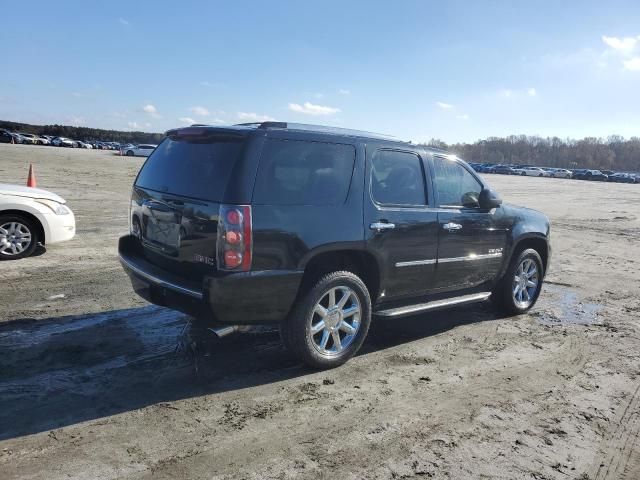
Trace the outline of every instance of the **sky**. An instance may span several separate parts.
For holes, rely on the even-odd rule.
[[[438,138],[450,143],[517,134],[578,138],[616,134],[628,137],[640,135],[640,1],[517,1],[409,1],[332,1],[120,1],[26,1],[21,6],[0,0],[16,16],[1,19],[0,119],[38,124],[55,123],[113,129],[157,132],[192,123],[227,124],[274,119],[284,121],[338,126],[379,132],[418,142]]]

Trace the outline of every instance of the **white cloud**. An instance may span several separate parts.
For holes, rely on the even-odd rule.
[[[459,115],[455,118],[457,118],[461,120],[469,120],[470,116],[467,114],[461,114],[463,115]]]
[[[158,113],[157,109],[154,105],[150,104],[148,104],[142,107],[142,111],[154,118],[162,118],[160,114]]]
[[[350,95],[350,90],[346,89],[339,89],[338,92],[339,94],[344,95]]]
[[[294,112],[317,116],[321,116],[332,115],[340,112],[340,109],[332,107],[324,106],[313,104],[309,102],[306,102],[302,105],[294,103],[289,103],[288,108]]]
[[[602,40],[607,46],[615,50],[624,54],[630,54],[635,48],[638,42],[640,36],[636,37],[611,37],[602,35]]]
[[[139,129],[140,127],[140,125],[136,122],[131,122],[131,121],[127,123],[128,127],[128,128],[133,129]]]
[[[531,87],[529,88],[527,88],[527,95],[531,97],[533,97],[537,95],[537,92],[535,88]]]
[[[624,62],[624,69],[634,71],[640,71],[640,57],[634,57],[630,59],[625,61]]]
[[[83,94],[79,92],[73,92],[72,95],[73,96],[77,98],[83,97]]]
[[[190,112],[197,116],[205,117],[210,115],[210,114],[209,110],[204,107],[200,106],[194,106],[189,109]]]
[[[443,102],[439,101],[435,103],[438,107],[444,110],[450,110],[454,108],[454,106],[450,104]]]
[[[213,118],[215,119],[210,120],[210,123],[215,124],[225,124],[228,123],[223,120],[218,118]]]
[[[514,96],[514,94],[513,90],[509,89],[504,89],[500,91],[500,95],[506,98],[510,98]]]
[[[258,122],[275,121],[275,118],[271,117],[267,115],[263,115],[251,112],[238,112],[237,115],[238,119],[244,122]]]
[[[195,120],[189,117],[182,117],[178,118],[178,120],[179,122],[191,125],[197,123]]]
[[[130,24],[131,23],[127,20],[121,17],[118,20],[119,23],[124,26],[129,26]]]

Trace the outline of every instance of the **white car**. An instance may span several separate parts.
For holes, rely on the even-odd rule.
[[[70,147],[75,147],[75,143],[73,140],[63,137],[55,137],[55,138],[51,140],[51,144],[55,146]]]
[[[145,157],[149,156],[152,152],[158,145],[146,144],[142,144],[137,146],[133,146],[122,150],[126,156],[145,156]]]
[[[515,174],[520,175],[526,176],[549,177],[551,176],[551,173],[542,169],[538,167],[521,167],[523,168],[514,169]]]
[[[556,178],[571,178],[572,176],[572,172],[567,169],[557,168],[552,172],[552,176]]]
[[[75,218],[73,212],[67,207],[64,199],[53,193],[45,190],[23,186],[6,184],[0,184],[0,260],[20,259],[31,255],[35,250],[38,244],[53,244],[72,239],[75,235]]]

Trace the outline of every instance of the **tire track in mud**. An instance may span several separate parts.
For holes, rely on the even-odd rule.
[[[637,449],[640,445],[640,384],[638,386],[615,422],[615,430],[605,437],[602,443],[601,450],[603,460],[598,460],[592,465],[589,478],[596,480],[605,480],[624,479],[635,480],[640,478],[640,453]]]

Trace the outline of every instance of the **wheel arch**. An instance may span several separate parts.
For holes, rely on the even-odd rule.
[[[381,269],[377,258],[370,252],[364,249],[352,248],[335,248],[337,249],[324,250],[309,257],[304,264],[304,274],[300,285],[299,292],[304,293],[314,285],[317,280],[326,274],[335,271],[348,271],[360,277],[367,287],[373,304],[376,300],[380,291],[381,279]]]
[[[531,248],[537,251],[541,258],[543,263],[544,274],[546,275],[548,268],[550,253],[550,249],[548,239],[547,237],[541,234],[530,234],[518,238],[511,251],[511,255],[509,257],[509,261],[526,249]]]
[[[37,232],[40,239],[40,243],[45,244],[46,238],[45,230],[43,225],[39,218],[35,215],[25,210],[13,209],[7,209],[3,210],[0,210],[0,215],[13,215],[20,216],[24,218],[28,219],[33,222],[37,229]]]

